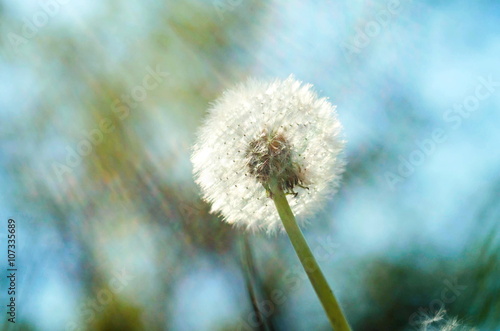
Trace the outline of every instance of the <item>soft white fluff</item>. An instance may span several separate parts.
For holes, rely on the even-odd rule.
[[[337,118],[335,107],[328,102],[326,98],[319,98],[310,84],[303,84],[291,76],[284,80],[277,80],[270,82],[250,80],[227,91],[211,105],[204,123],[199,130],[191,159],[194,167],[195,180],[201,187],[204,199],[212,205],[212,212],[220,212],[226,222],[247,228],[251,230],[264,229],[270,232],[283,227],[273,203],[262,184],[255,176],[250,174],[248,150],[251,143],[261,137],[264,132],[274,132],[285,137],[290,146],[293,163],[300,167],[306,188],[294,187],[297,196],[289,195],[288,200],[297,220],[303,223],[307,217],[315,213],[329,195],[335,193],[344,167],[344,161],[341,156],[344,143],[341,137],[342,126]]]

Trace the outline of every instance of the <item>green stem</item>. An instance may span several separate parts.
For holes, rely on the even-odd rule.
[[[274,202],[285,229],[302,265],[305,270],[314,289],[327,315],[334,330],[339,331],[351,331],[350,327],[341,309],[321,270],[308,245],[298,225],[284,193],[277,183],[271,183],[270,188]]]

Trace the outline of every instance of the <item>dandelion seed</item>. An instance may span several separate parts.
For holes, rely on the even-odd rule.
[[[465,325],[461,325],[457,318],[446,319],[446,310],[440,309],[435,315],[431,317],[429,316],[426,320],[422,321],[420,331],[475,331],[475,328],[471,328]]]
[[[220,212],[226,222],[252,230],[263,229],[270,231],[284,228],[272,203],[268,205],[269,192],[265,192],[267,181],[271,178],[276,178],[281,189],[289,194],[289,203],[294,214],[301,223],[317,211],[327,197],[336,191],[345,164],[341,154],[344,143],[341,137],[341,125],[336,116],[335,108],[324,98],[319,98],[309,84],[303,84],[290,76],[286,80],[269,82],[250,80],[224,93],[210,108],[204,125],[200,128],[192,156],[195,178],[202,190],[203,199],[212,204],[212,212]],[[242,170],[246,176],[236,175],[226,176]],[[249,189],[244,191],[238,188],[237,183]],[[214,178],[227,177],[224,181],[215,181]],[[307,129],[298,124],[307,122]]]

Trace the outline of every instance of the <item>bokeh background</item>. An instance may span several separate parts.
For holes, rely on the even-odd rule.
[[[4,0],[0,2],[0,178],[1,252],[6,251],[7,218],[17,221],[17,324],[6,323],[7,279],[2,275],[0,287],[2,330],[329,330],[327,319],[285,235],[247,234],[221,222],[200,199],[191,175],[190,149],[207,107],[224,89],[251,76],[268,79],[293,75],[315,85],[317,92],[335,103],[346,133],[348,166],[340,190],[303,230],[355,330],[416,330],[425,319],[445,309],[444,321],[457,317],[461,323],[482,330],[500,330],[500,241],[498,225],[500,218],[500,3],[496,1],[316,1],[254,0],[172,1]],[[0,256],[4,275],[7,256]]]

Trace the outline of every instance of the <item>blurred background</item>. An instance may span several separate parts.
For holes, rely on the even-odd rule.
[[[0,4],[0,244],[5,252],[8,217],[17,220],[17,319],[14,327],[5,317],[7,300],[6,256],[0,256],[2,275],[0,291],[2,330],[329,330],[329,323],[285,235],[248,234],[224,224],[199,197],[199,190],[193,182],[189,158],[191,146],[208,106],[224,89],[251,76],[268,79],[294,74],[298,79],[314,84],[318,93],[335,103],[346,133],[348,166],[340,190],[303,230],[354,330],[418,330],[423,321],[444,310],[444,322],[455,317],[478,330],[500,330],[500,172],[500,3],[496,1],[318,1],[252,0],[166,1],[4,0]]]

